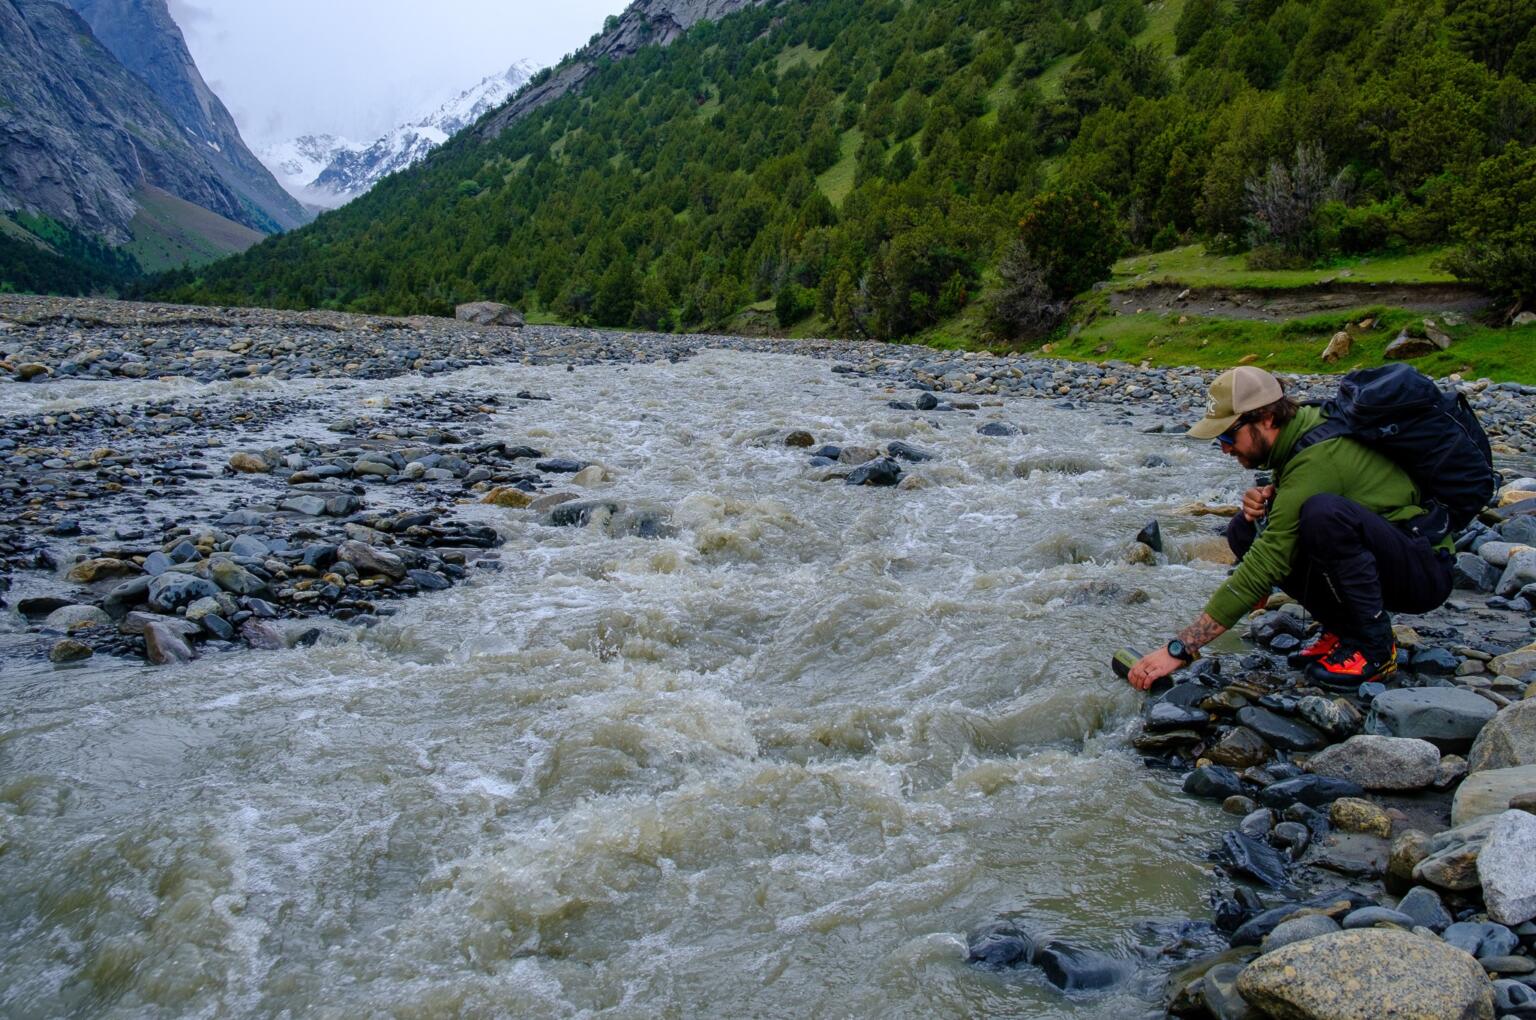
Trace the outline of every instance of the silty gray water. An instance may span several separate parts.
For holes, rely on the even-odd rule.
[[[9,1016],[1022,1016],[1121,1017],[1154,1013],[1155,968],[1109,993],[1069,999],[1031,975],[983,974],[964,964],[966,931],[1011,912],[1040,930],[1135,959],[1137,920],[1202,914],[1216,813],[1144,768],[1124,739],[1138,699],[1105,665],[1115,645],[1156,641],[1187,621],[1225,570],[1179,552],[1212,532],[1212,518],[1163,518],[1173,563],[1128,566],[1126,542],[1149,517],[1192,499],[1230,499],[1247,477],[1203,445],[1023,399],[968,415],[890,411],[887,393],[805,358],[720,352],[678,363],[564,369],[509,366],[327,389],[330,412],[446,386],[489,395],[536,389],[556,396],[504,421],[505,437],[604,463],[615,476],[602,495],[668,511],[677,534],[648,540],[612,526],[552,529],[525,511],[475,506],[469,512],[505,531],[504,571],[405,604],[379,627],[289,652],[221,654],[169,669],[99,658],[79,670],[8,661],[0,722],[0,1011]],[[878,445],[901,438],[938,453],[915,490],[863,489],[824,481],[779,437],[797,427],[824,441]],[[41,409],[163,393],[164,383],[36,387],[25,398]],[[248,382],[181,391],[214,402],[231,394],[313,395],[313,384]],[[1021,423],[1028,434],[994,439],[974,430],[988,419]]]

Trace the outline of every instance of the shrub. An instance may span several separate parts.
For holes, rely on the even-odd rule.
[[[1453,200],[1454,234],[1459,244],[1444,262],[1452,273],[1501,297],[1514,301],[1514,311],[1536,302],[1536,220],[1531,211],[1536,208],[1536,147],[1522,147],[1510,142],[1500,154],[1482,162],[1465,183],[1455,190]]]
[[[1102,193],[1087,187],[1047,192],[1034,198],[1020,223],[1020,240],[1042,272],[1053,297],[1061,299],[1069,298],[1108,276],[1111,267],[1124,248],[1124,241],[1109,201]]]
[[[1289,255],[1304,259],[1317,256],[1320,247],[1316,229],[1318,211],[1325,203],[1341,197],[1346,179],[1345,171],[1329,176],[1322,147],[1314,142],[1298,145],[1292,163],[1273,160],[1264,175],[1245,182],[1245,196],[1253,242],[1257,246],[1272,245]]]
[[[775,313],[779,326],[786,328],[803,319],[814,310],[816,303],[816,292],[787,280],[778,290],[775,296]]]
[[[1002,285],[993,298],[988,311],[988,326],[994,334],[1008,338],[1033,340],[1045,337],[1062,322],[1066,305],[1052,294],[1045,271],[1036,261],[1021,238],[1010,243],[999,265]]]

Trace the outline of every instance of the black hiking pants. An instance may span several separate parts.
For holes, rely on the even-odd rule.
[[[1423,614],[1441,605],[1453,589],[1451,555],[1432,547],[1428,540],[1348,499],[1332,494],[1318,494],[1308,499],[1301,508],[1298,525],[1299,541],[1291,572],[1280,582],[1280,588],[1307,609],[1327,630],[1344,635],[1357,634],[1383,611]],[[1256,526],[1239,514],[1230,521],[1225,534],[1234,554],[1241,560],[1257,537]]]

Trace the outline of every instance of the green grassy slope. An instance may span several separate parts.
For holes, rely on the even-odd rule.
[[[125,247],[148,273],[185,266],[198,266],[249,248],[264,238],[262,234],[151,186],[140,191],[136,196],[140,208],[129,227],[134,239]]]
[[[1047,354],[1079,360],[1115,360],[1164,366],[1189,365],[1218,369],[1249,362],[1276,371],[1339,372],[1386,363],[1382,352],[1401,330],[1422,324],[1425,314],[1376,306],[1296,318],[1282,323],[1198,317],[1179,323],[1180,316],[1143,314],[1100,318],[1078,327],[1074,336],[1046,345]],[[1459,372],[1467,376],[1536,383],[1536,325],[1493,329],[1475,321],[1461,320],[1454,326],[1444,326],[1444,319],[1437,320],[1454,340],[1451,349],[1412,361],[1415,366],[1435,376]],[[1323,362],[1320,355],[1332,336],[1342,330],[1352,334],[1352,353],[1333,365]]]
[[[669,45],[599,66],[582,91],[546,105],[487,142],[468,132],[348,206],[229,260],[164,278],[153,292],[176,300],[439,314],[461,301],[485,297],[519,305],[547,319],[600,326],[716,330],[742,314],[784,332],[919,338],[939,345],[991,345],[985,304],[997,287],[997,260],[1042,190],[1096,191],[1135,251],[1170,249],[1122,260],[1110,284],[1286,289],[1326,282],[1446,283],[1438,258],[1458,235],[1464,186],[1503,144],[1536,147],[1536,123],[1493,114],[1536,107],[1536,78],[1505,58],[1508,47],[1459,15],[1431,16],[1415,0],[1219,5],[1192,0],[927,0],[773,0],[712,23],[700,23]],[[1254,185],[1297,160],[1298,143],[1316,147],[1319,172],[1340,182],[1337,199],[1300,238],[1257,232]],[[1209,256],[1198,239],[1230,252],[1252,236],[1306,269],[1253,273],[1244,256]],[[1504,35],[1536,33],[1536,14],[1503,26]]]
[[[1122,258],[1114,265],[1110,285],[1115,291],[1162,285],[1202,288],[1220,287],[1262,290],[1280,290],[1330,283],[1359,284],[1422,284],[1453,283],[1456,278],[1436,264],[1446,254],[1442,248],[1413,253],[1346,257],[1330,260],[1326,266],[1300,269],[1270,270],[1249,270],[1245,255],[1209,255],[1200,243],[1163,251]]]

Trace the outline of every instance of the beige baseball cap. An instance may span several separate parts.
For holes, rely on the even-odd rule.
[[[1188,430],[1187,435],[1199,439],[1213,439],[1224,433],[1245,413],[1270,404],[1283,396],[1283,389],[1278,379],[1269,372],[1253,366],[1239,366],[1223,373],[1214,380],[1210,387],[1205,417]]]

